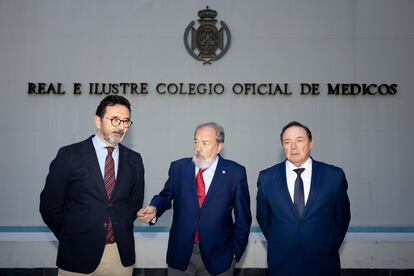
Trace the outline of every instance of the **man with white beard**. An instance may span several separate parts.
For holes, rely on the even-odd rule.
[[[194,150],[192,158],[185,158],[172,162],[169,171],[169,177],[162,191],[152,199],[150,205],[143,208],[137,213],[138,218],[144,223],[154,224],[165,211],[173,207],[174,212],[170,233],[167,253],[168,275],[172,276],[181,275],[233,275],[236,264],[244,253],[247,244],[251,222],[250,199],[245,168],[236,162],[224,159],[219,154],[224,145],[224,129],[215,122],[198,125],[194,134]]]

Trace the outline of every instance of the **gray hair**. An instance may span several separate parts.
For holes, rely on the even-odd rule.
[[[224,143],[225,137],[225,135],[224,128],[218,124],[214,122],[207,122],[209,123],[204,123],[197,126],[195,130],[194,135],[195,136],[197,131],[202,128],[207,127],[209,127],[215,129],[216,133],[216,142],[219,143]]]

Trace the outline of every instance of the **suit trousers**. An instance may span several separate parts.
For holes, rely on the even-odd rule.
[[[78,273],[74,272],[67,271],[59,268],[58,271],[58,276],[80,276],[84,275],[99,276],[132,276],[133,272],[133,266],[125,267],[122,265],[119,254],[118,248],[116,243],[112,243],[114,244],[109,244],[105,245],[105,248],[100,262],[98,266],[95,271],[89,274]]]
[[[200,252],[199,245],[198,243],[194,243],[193,251],[191,257],[190,262],[186,270],[184,271],[168,267],[168,276],[210,276],[213,275],[209,273],[206,269],[203,263]],[[226,271],[215,276],[233,276],[234,274],[236,262],[234,258],[229,269]]]

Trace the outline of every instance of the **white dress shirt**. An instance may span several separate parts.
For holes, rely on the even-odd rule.
[[[205,189],[206,195],[210,186],[218,163],[219,157],[217,156],[215,160],[202,174],[205,185]],[[195,168],[195,178],[197,174],[199,170],[199,169],[196,165]]]
[[[302,166],[298,167],[297,167],[290,162],[291,161],[286,160],[286,174],[288,189],[293,203],[294,201],[294,191],[295,181],[297,177],[297,173],[293,170],[295,169],[302,168],[306,169],[302,172],[301,177],[303,182],[304,188],[304,194],[305,206],[309,195],[311,183],[312,169],[312,159],[308,158]]]

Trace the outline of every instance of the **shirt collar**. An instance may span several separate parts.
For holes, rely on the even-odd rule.
[[[212,172],[214,173],[216,169],[218,163],[219,157],[219,155],[217,155],[215,160],[206,170],[206,172]],[[198,172],[199,168],[199,167],[196,166],[196,173]]]
[[[96,134],[93,138],[92,136],[93,145],[94,143],[96,149],[97,148],[105,149],[110,146],[103,141],[100,136]],[[116,150],[118,149],[119,145],[115,145],[117,146],[111,146]]]
[[[308,158],[303,165],[302,163],[302,165],[299,167],[297,167],[292,163],[288,160],[286,160],[286,167],[288,171],[293,171],[295,169],[300,168],[304,168],[306,172],[307,171],[309,172],[311,170],[312,166],[312,160],[309,156]]]

